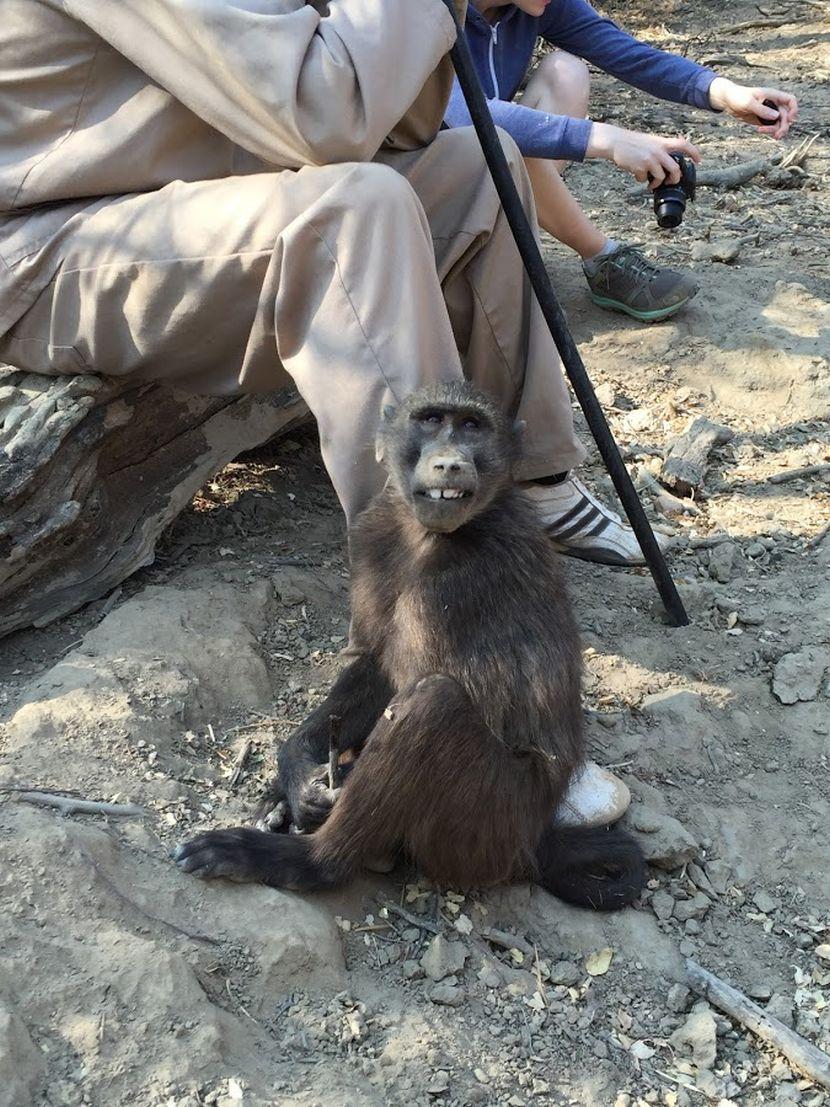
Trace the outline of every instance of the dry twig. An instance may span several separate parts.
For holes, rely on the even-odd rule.
[[[440,934],[443,928],[438,924],[428,919],[410,912],[396,904],[390,902],[382,905],[388,910],[402,918],[414,926],[418,927],[436,934]]]
[[[787,1027],[777,1019],[767,1013],[740,992],[708,971],[691,959],[686,959],[687,982],[694,991],[763,1040],[772,1045],[796,1067],[812,1080],[826,1088],[830,1088],[830,1056]]]
[[[252,739],[249,738],[244,740],[239,753],[234,763],[234,767],[229,782],[230,787],[235,787],[239,780],[252,746]]]
[[[65,796],[34,790],[3,789],[6,791],[15,791],[19,801],[42,807],[55,807],[65,815],[77,813],[92,814],[101,814],[120,817],[142,816],[146,814],[145,808],[135,805],[91,801],[70,796]]]
[[[822,464],[815,464],[781,472],[771,475],[768,479],[768,483],[777,485],[791,481],[814,476],[822,476],[826,475],[830,476],[830,463],[824,463]]]

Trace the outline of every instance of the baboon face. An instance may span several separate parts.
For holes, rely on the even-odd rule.
[[[398,409],[386,408],[378,437],[378,458],[386,465],[391,481],[425,530],[444,533],[455,531],[482,511],[511,479],[511,469],[517,455],[520,427],[512,425],[487,397],[462,382],[423,389],[409,397]]]

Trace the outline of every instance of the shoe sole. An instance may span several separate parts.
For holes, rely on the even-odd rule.
[[[654,309],[650,311],[638,311],[621,302],[601,297],[589,290],[590,297],[596,305],[605,309],[615,311],[626,314],[640,321],[649,322],[660,321],[670,317],[692,300],[693,294],[678,303],[665,308]]]
[[[584,561],[616,567],[633,568],[646,566],[647,562],[642,556],[636,560],[628,560],[610,551],[581,549],[562,545],[550,539],[558,553]]]

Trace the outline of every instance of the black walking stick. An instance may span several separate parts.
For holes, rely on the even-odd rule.
[[[451,58],[489,169],[530,281],[560,355],[567,374],[647,563],[672,624],[676,626],[688,625],[689,619],[602,410],[553,288],[532,229],[528,221],[500,143],[452,0],[444,0],[457,28],[457,40],[451,52]]]

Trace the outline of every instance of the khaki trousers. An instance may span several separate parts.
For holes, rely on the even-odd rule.
[[[428,148],[409,153],[384,153],[376,162],[340,164],[190,183],[174,182],[157,191],[106,199],[80,213],[60,236],[61,263],[55,279],[0,343],[0,360],[37,372],[132,375],[138,380],[165,380],[201,393],[274,390],[291,377],[316,418],[325,463],[348,519],[363,507],[383,480],[374,458],[374,435],[381,407],[427,383],[466,375],[527,423],[525,457],[517,477],[524,480],[570,469],[585,456],[574,436],[571,407],[555,348],[531,291],[473,131],[443,130]],[[514,144],[504,140],[527,210],[534,210],[529,182]]]

